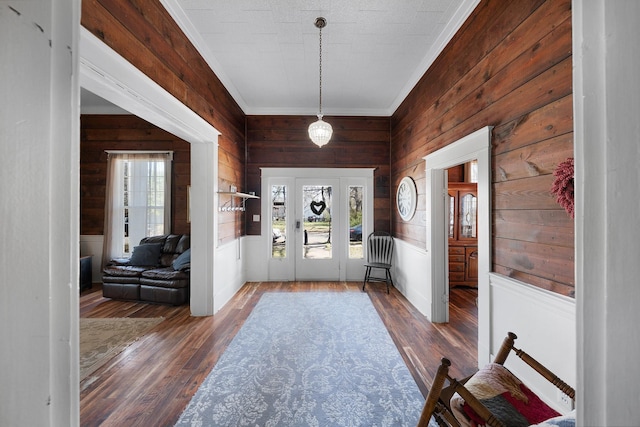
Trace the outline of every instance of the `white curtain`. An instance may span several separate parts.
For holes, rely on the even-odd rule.
[[[171,172],[172,152],[150,153],[137,153],[109,152],[108,159],[105,210],[103,264],[114,258],[127,257],[143,237],[170,233],[171,227]],[[125,210],[127,209],[128,249],[125,244]],[[125,174],[129,179],[125,185]]]

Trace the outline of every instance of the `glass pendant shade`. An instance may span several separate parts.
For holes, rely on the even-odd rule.
[[[308,129],[308,133],[311,140],[319,147],[326,145],[330,140],[333,132],[332,127],[330,124],[322,120],[322,116],[320,113],[318,116],[318,120],[310,125]]]

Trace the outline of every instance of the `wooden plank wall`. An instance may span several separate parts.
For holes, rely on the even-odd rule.
[[[81,121],[80,174],[80,233],[84,235],[104,235],[104,217],[107,163],[107,155],[104,150],[171,150],[175,153],[172,168],[172,220],[171,229],[174,234],[190,234],[190,225],[187,221],[187,187],[190,182],[190,144],[163,130],[133,115],[82,115]]]
[[[425,166],[423,157],[484,126],[494,126],[492,141],[492,270],[563,295],[574,295],[574,242],[573,221],[555,201],[549,192],[555,166],[573,154],[571,0],[522,0],[511,2],[500,0],[483,0],[453,39],[391,118],[391,188],[395,189],[403,176],[410,175],[416,181],[419,193],[418,212],[410,223],[404,223],[394,211],[392,217],[394,236],[420,247],[425,247],[425,227],[421,220],[425,205]]]
[[[226,89],[158,0],[83,0],[81,24],[92,33],[188,107],[214,126],[222,134],[219,138],[219,187],[227,189],[230,182],[240,188],[244,188],[245,124],[245,115]],[[220,241],[223,243],[234,238],[243,227],[243,215],[220,215]]]
[[[312,168],[317,167],[358,168],[376,168],[374,174],[375,186],[374,190],[375,230],[390,231],[389,148],[390,130],[389,117],[323,117],[333,128],[332,140],[322,148],[315,146],[308,137],[308,126],[318,118],[306,116],[247,116],[247,191],[254,191],[259,195],[261,191],[260,167],[293,167]],[[260,212],[260,202],[250,200],[247,204],[247,219]],[[247,234],[260,235],[260,223],[248,221]]]

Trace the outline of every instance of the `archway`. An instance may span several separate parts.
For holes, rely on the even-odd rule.
[[[211,125],[179,101],[88,31],[82,27],[80,41],[80,86],[147,121],[191,143],[191,228],[199,232],[191,234],[192,259],[191,264],[191,313],[197,316],[212,315],[214,311],[213,297],[215,256],[214,250],[217,239],[217,172],[218,166],[217,157],[218,131]]]

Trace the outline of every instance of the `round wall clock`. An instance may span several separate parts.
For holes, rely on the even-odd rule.
[[[415,184],[411,177],[405,176],[401,181],[397,188],[396,201],[397,209],[400,216],[405,222],[411,219],[415,213],[417,200],[417,193]]]

